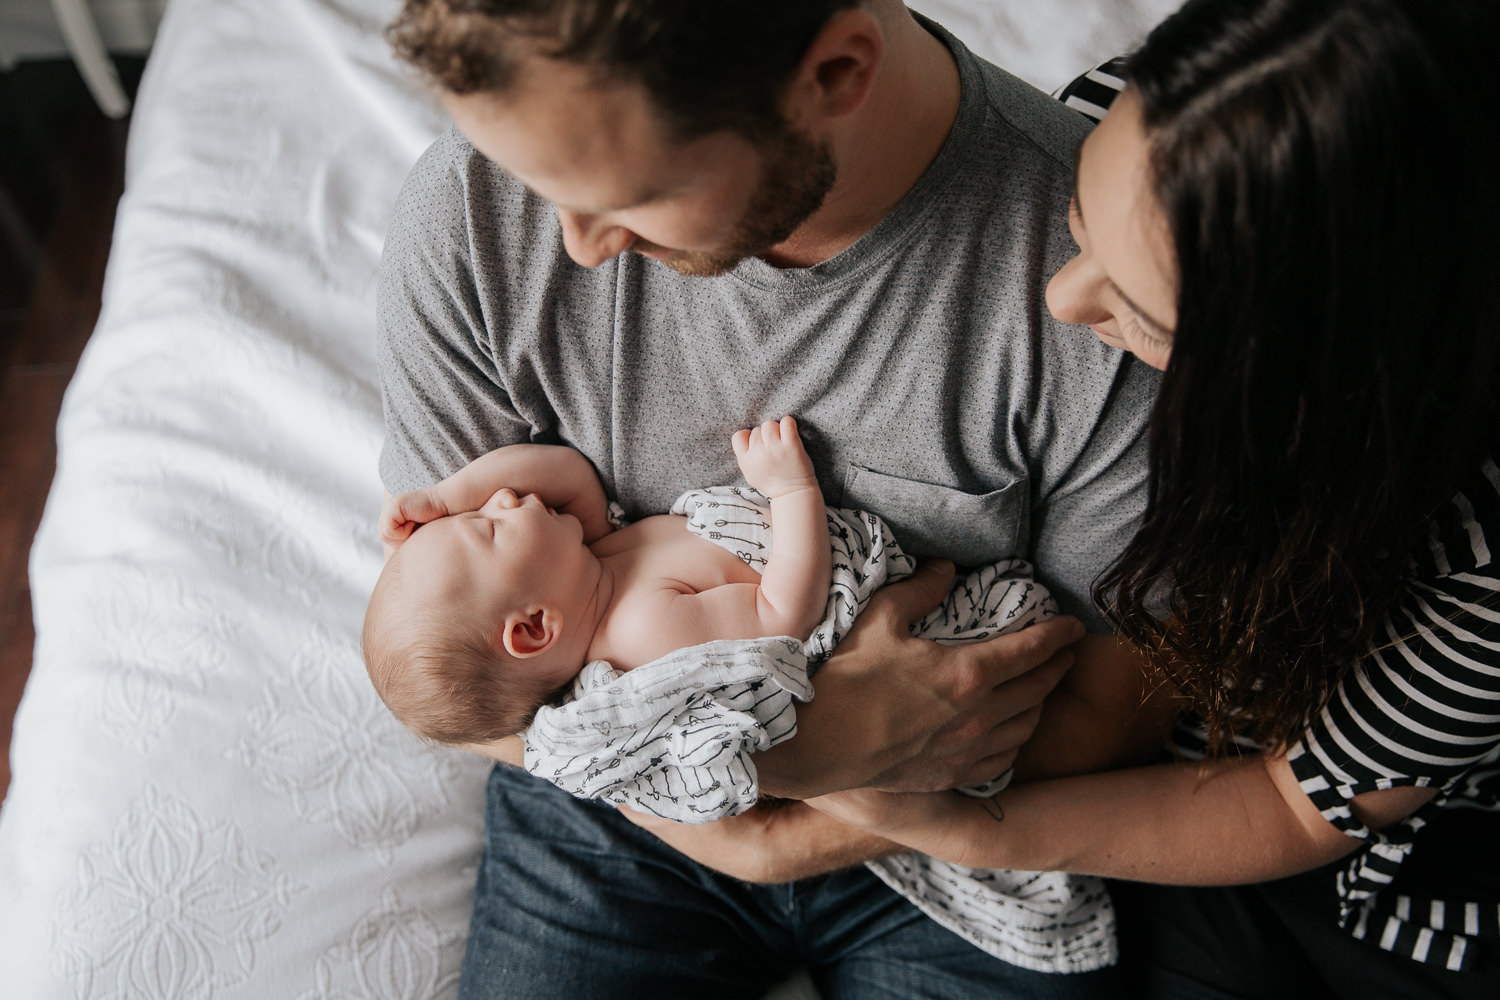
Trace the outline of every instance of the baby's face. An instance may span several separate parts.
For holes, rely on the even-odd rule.
[[[552,588],[581,588],[588,585],[587,566],[592,557],[583,542],[583,529],[577,518],[548,509],[534,493],[520,496],[508,489],[499,490],[479,510],[441,518],[421,527],[402,547],[408,573],[413,572],[435,596],[450,596],[471,607],[492,609],[530,599]]]

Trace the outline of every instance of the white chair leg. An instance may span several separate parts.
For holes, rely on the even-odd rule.
[[[101,111],[110,118],[123,118],[128,112],[131,105],[121,85],[114,66],[108,55],[86,0],[51,0],[53,11],[73,59]]]

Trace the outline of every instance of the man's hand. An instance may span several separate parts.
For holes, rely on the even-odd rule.
[[[378,526],[380,538],[389,551],[400,546],[418,526],[448,515],[449,511],[434,488],[429,487],[395,496],[385,495]]]
[[[1062,616],[976,645],[948,646],[911,636],[910,627],[941,601],[953,583],[953,567],[944,560],[923,564],[914,576],[877,594],[834,654],[816,675],[817,698],[798,709],[798,736],[757,756],[763,790],[775,795],[801,799],[854,787],[871,786],[897,791],[934,791],[992,780],[1008,769],[1040,718],[1041,704],[1074,662],[1067,646],[1085,634],[1078,620]]]
[[[839,822],[831,816],[799,802],[763,800],[745,814],[702,825],[686,825],[621,808],[622,815],[697,862],[743,881],[762,883],[788,882],[852,866],[905,850],[894,843]]]
[[[801,441],[794,418],[787,416],[778,421],[769,419],[757,428],[737,431],[730,441],[737,461],[749,485],[774,499],[800,489],[820,490],[812,462]]]

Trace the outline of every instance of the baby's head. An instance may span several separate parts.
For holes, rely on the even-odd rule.
[[[368,672],[380,697],[402,723],[421,737],[452,745],[482,745],[524,730],[537,709],[568,684],[581,667],[593,627],[586,610],[598,582],[597,562],[582,541],[582,530],[576,518],[551,511],[536,498],[502,490],[479,510],[439,519],[422,526],[390,557],[374,589],[364,622],[363,645]]]

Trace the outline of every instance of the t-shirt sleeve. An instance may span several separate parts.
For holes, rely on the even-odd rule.
[[[528,439],[530,428],[516,413],[495,361],[473,266],[474,248],[467,217],[471,195],[464,175],[462,150],[452,131],[434,143],[414,167],[401,191],[382,255],[377,302],[376,354],[381,383],[385,438],[380,458],[380,475],[388,491],[397,493],[424,486],[444,477],[493,448]]]
[[[1330,701],[1288,755],[1301,786],[1329,822],[1350,836],[1365,838],[1371,834],[1349,811],[1348,800],[1363,792],[1402,786],[1432,787],[1449,796],[1470,768],[1500,752],[1500,577],[1490,559],[1485,534],[1470,508],[1445,550],[1434,527],[1434,553],[1440,568],[1450,570],[1414,583],[1386,623],[1385,641],[1342,680]],[[1469,503],[1461,495],[1458,504],[1461,511]]]

